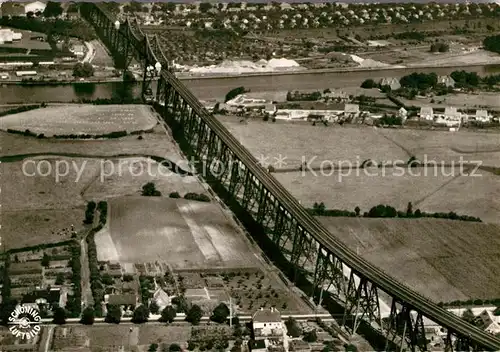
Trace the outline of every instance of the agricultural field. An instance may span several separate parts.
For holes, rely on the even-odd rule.
[[[247,124],[241,124],[236,117],[222,117],[221,120],[233,135],[257,158],[261,156],[268,157],[268,161],[272,164],[280,157],[286,157],[284,167],[300,167],[302,161],[317,158],[310,164],[318,166],[324,160],[336,163],[343,161],[348,161],[354,164],[361,163],[368,158],[378,162],[400,160],[407,161],[410,156],[402,149],[379,134],[376,129],[368,128],[329,126],[296,125],[287,123],[275,123],[249,120]]]
[[[394,129],[379,129],[376,131],[396,145],[401,145],[409,154],[414,155],[421,161],[427,155],[427,160],[440,162],[443,161],[459,160],[461,156],[465,160],[481,161],[483,165],[494,166],[500,166],[500,134],[493,132],[483,132],[461,131],[451,133],[425,130],[407,129],[398,130]]]
[[[245,241],[243,232],[234,222],[230,214],[225,212],[218,203],[209,203],[176,199],[153,197],[130,196],[111,199],[109,203],[109,219],[106,228],[95,236],[99,260],[109,260],[124,263],[144,262],[145,255],[151,261],[165,261],[175,269],[202,268],[228,268],[251,267],[256,265],[256,258]]]
[[[157,124],[157,120],[151,107],[144,105],[95,105],[74,104],[65,106],[50,106],[2,117],[2,130],[12,129],[22,131],[27,129],[37,134],[43,134],[48,137],[54,135],[87,134],[97,135],[120,131],[124,131],[131,132],[151,129]]]
[[[405,212],[408,202],[412,202],[414,209],[420,208],[423,212],[448,212],[452,211],[461,214],[479,217],[486,222],[499,222],[499,216],[500,204],[498,200],[500,195],[500,184],[498,180],[498,176],[485,172],[478,173],[479,177],[465,176],[460,176],[457,169],[444,168],[443,173],[439,167],[436,174],[430,168],[426,177],[424,169],[410,169],[415,174],[420,171],[420,176],[413,176],[407,172],[402,177],[391,173],[396,169],[386,169],[386,176],[382,176],[383,169],[373,169],[369,172],[377,173],[381,176],[367,176],[362,169],[358,177],[355,169],[350,176],[345,176],[339,179],[339,172],[329,176],[322,176],[318,173],[316,177],[311,173],[291,172],[274,174],[277,180],[281,182],[305,207],[311,208],[315,202],[324,202],[327,209],[344,209],[353,211],[356,206],[360,207],[362,213],[379,204],[390,205]]]
[[[151,133],[142,134],[142,139],[132,135],[114,139],[82,140],[56,139],[49,138],[42,139],[3,132],[0,131],[0,139],[2,142],[2,153],[0,159],[2,163],[12,160],[21,160],[30,155],[43,155],[45,154],[66,156],[97,157],[127,156],[125,155],[133,156],[152,155],[162,157],[177,163],[186,163],[179,148],[171,136],[166,134],[164,129],[160,126],[156,126]]]
[[[500,282],[497,274],[500,256],[500,224],[486,224],[436,219],[380,219],[319,217],[320,221],[329,229],[332,234],[366,259],[400,281],[436,302],[447,302],[455,300],[482,299],[492,299],[500,296]]]
[[[427,106],[433,107],[435,109],[443,109],[447,106],[453,106],[458,108],[475,109],[484,108],[496,110],[500,110],[500,100],[498,97],[498,93],[486,92],[477,92],[475,93],[471,93],[465,94],[461,93],[430,97],[417,97],[413,100],[409,100],[404,98],[399,98],[405,105],[418,107]]]

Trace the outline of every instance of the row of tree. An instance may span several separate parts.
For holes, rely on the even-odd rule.
[[[459,215],[454,212],[442,213],[437,212],[433,213],[422,212],[419,208],[413,211],[413,207],[411,202],[409,201],[406,212],[397,210],[392,206],[380,204],[371,208],[368,212],[363,212],[362,217],[371,218],[435,218],[456,220],[477,222],[481,222],[481,218],[465,215]],[[311,214],[315,216],[346,217],[361,217],[361,210],[358,205],[353,211],[334,209],[327,209],[323,202],[319,203],[315,202],[312,209],[307,209]]]

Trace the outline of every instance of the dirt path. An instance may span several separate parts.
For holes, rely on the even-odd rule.
[[[80,240],[81,250],[81,258],[80,256],[81,264],[81,283],[82,305],[84,307],[93,306],[94,304],[90,283],[90,275],[88,255],[87,244],[86,240],[87,234]]]

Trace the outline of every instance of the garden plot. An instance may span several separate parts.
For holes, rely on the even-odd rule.
[[[142,105],[97,105],[74,104],[66,106],[51,106],[6,116],[2,118],[2,130],[11,129],[22,131],[27,129],[37,134],[43,134],[46,136],[76,134],[87,134],[100,135],[118,131],[124,131],[130,132],[142,130],[147,130],[152,128],[158,123],[150,106]]]

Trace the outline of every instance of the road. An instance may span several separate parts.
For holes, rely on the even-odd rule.
[[[80,241],[81,250],[81,254],[80,258],[81,262],[81,291],[82,307],[94,306],[94,302],[90,285],[90,274],[86,236],[84,236]]]
[[[347,267],[356,271],[357,276],[365,278],[376,287],[390,294],[393,298],[409,304],[428,318],[441,326],[449,328],[462,336],[467,337],[482,347],[495,351],[500,350],[500,340],[454,315],[395,279],[380,269],[358,255],[345,244],[330,233],[319,221],[309,214],[305,208],[273,177],[265,169],[261,167],[251,153],[239,143],[233,135],[213,116],[208,113],[190,90],[171,73],[163,70],[162,77],[182,98],[196,113],[207,126],[211,130],[221,139],[222,143],[228,147],[245,165],[250,174],[254,176],[265,189],[269,190],[273,197],[301,227],[303,231],[309,234],[318,242],[321,247],[330,250]]]

